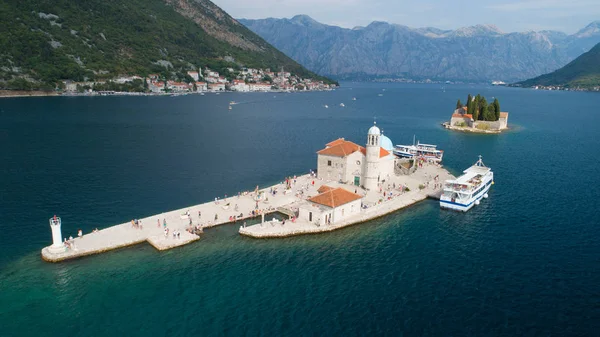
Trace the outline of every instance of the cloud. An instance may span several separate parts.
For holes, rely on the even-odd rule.
[[[511,12],[518,12],[536,10],[544,11],[542,10],[565,9],[572,9],[586,7],[599,9],[599,2],[596,0],[591,1],[589,0],[573,0],[569,1],[561,0],[521,0],[523,1],[504,3],[498,3],[487,6],[490,9]]]

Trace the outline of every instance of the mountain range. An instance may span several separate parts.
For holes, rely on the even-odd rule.
[[[292,60],[234,19],[209,0],[87,0],[83,1],[61,0],[7,0],[0,3],[0,88],[19,89],[52,89],[63,80],[73,80],[78,81],[111,78],[120,75],[146,75],[150,73],[160,73],[169,78],[183,78],[187,71],[207,66],[216,70],[234,66],[277,69],[281,67],[301,77],[323,79]]]
[[[443,30],[435,28],[415,28],[383,22],[373,22],[367,26],[350,29],[323,24],[305,15],[298,15],[290,19],[271,18],[254,20],[242,19],[238,20],[277,48],[316,73],[340,79],[406,78],[418,80],[424,79],[481,82],[496,80],[511,82],[527,79],[558,69],[600,42],[600,21],[593,22],[578,32],[570,35],[555,31],[549,31],[505,33],[493,25],[479,25],[451,30]]]
[[[600,42],[589,51],[583,54],[562,68],[551,73],[542,75],[538,77],[517,83],[516,85],[525,87],[540,86],[555,86],[567,88],[584,89],[592,89],[597,90],[600,85]]]

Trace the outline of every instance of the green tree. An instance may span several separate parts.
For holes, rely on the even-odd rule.
[[[461,109],[463,106],[460,99],[459,98],[456,105],[456,109]]]
[[[480,98],[478,108],[479,106],[479,112],[478,116],[479,120],[484,120],[485,117],[487,113],[488,104],[487,103],[486,98],[481,96]]]
[[[467,105],[472,101],[472,97],[471,94],[468,94],[467,101]]]
[[[495,107],[495,120],[499,120],[501,109],[500,111],[500,106],[499,102],[497,98],[495,98],[493,104]]]
[[[479,94],[473,99],[472,104],[472,115],[474,120],[479,120],[480,110],[480,96]]]
[[[495,119],[496,111],[496,106],[493,104],[495,103],[490,103],[487,108],[487,109],[489,116],[487,116],[486,115],[485,120],[497,120]],[[491,118],[493,119],[490,119]]]

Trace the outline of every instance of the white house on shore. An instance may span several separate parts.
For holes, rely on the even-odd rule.
[[[252,91],[262,91],[264,92],[271,91],[272,86],[268,83],[250,83],[249,86],[249,90]]]
[[[225,84],[221,83],[209,83],[208,86],[208,90],[211,91],[225,91]]]
[[[323,225],[332,225],[360,212],[361,210],[362,196],[346,190],[343,188],[334,188],[324,185],[318,189],[319,194],[302,203],[299,207],[299,219],[322,226]]]
[[[199,82],[199,73],[196,71],[188,71],[187,73],[193,80],[197,82],[198,80]]]
[[[250,91],[250,89],[249,85],[244,82],[246,81],[240,80],[233,80],[231,86],[230,85],[231,90],[241,92],[246,92]]]
[[[318,156],[317,163],[317,174],[319,178],[327,180],[332,180],[364,187],[368,190],[375,190],[380,182],[387,180],[394,175],[394,169],[395,157],[393,154],[393,145],[390,139],[382,134],[379,128],[374,124],[368,131],[366,148],[341,138],[333,141],[327,144],[325,148],[317,152]]]
[[[208,89],[207,83],[205,82],[195,82],[196,86],[196,91],[199,92],[207,91]]]

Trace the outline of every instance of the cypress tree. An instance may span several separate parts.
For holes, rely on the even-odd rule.
[[[473,118],[474,121],[478,120],[479,116],[479,100],[477,95],[472,102],[472,111],[471,111]]]
[[[485,116],[487,115],[487,110],[488,106],[485,97],[481,97],[481,98],[479,102],[479,115],[478,113],[479,120],[485,120]]]
[[[463,106],[459,98],[456,105],[456,109],[461,109]]]
[[[488,106],[487,111],[488,111],[490,116],[485,120],[493,120],[495,119],[487,119],[490,118],[495,118],[496,112],[496,106],[492,103],[491,102]]]
[[[495,120],[499,120],[501,110],[500,109],[500,105],[498,99],[496,98],[493,103],[493,104],[495,108]]]

